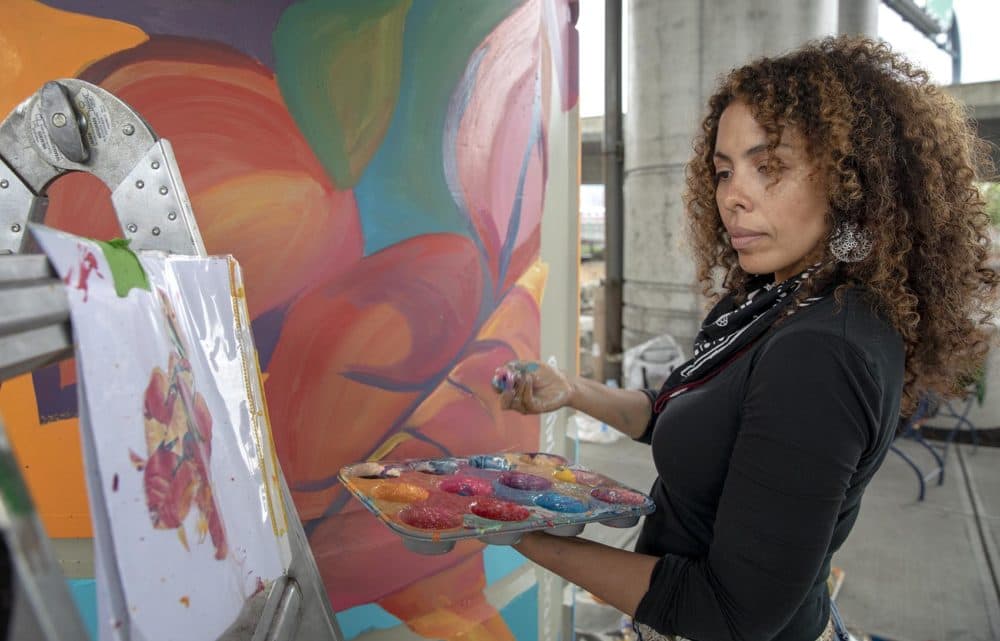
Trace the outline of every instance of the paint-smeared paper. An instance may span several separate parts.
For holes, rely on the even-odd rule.
[[[132,639],[165,640],[214,639],[234,622],[247,601],[283,573],[290,559],[286,528],[288,516],[278,488],[274,455],[238,265],[229,257],[208,258],[148,253],[135,255],[149,289],[115,287],[121,270],[114,270],[98,243],[41,227],[32,230],[66,285],[77,346],[82,438],[95,535],[101,641],[115,639],[124,626]]]

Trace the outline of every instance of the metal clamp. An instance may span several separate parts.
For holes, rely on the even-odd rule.
[[[109,187],[124,237],[132,240],[134,249],[158,249],[174,253],[204,255],[205,249],[171,148],[167,141],[157,137],[149,125],[128,105],[100,87],[78,79],[64,79],[46,83],[40,90],[16,107],[0,125],[0,253],[19,253],[25,249],[27,222],[42,222],[47,204],[46,192],[50,184],[64,174],[77,171],[93,174]]]

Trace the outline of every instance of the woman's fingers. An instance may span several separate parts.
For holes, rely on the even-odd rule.
[[[524,414],[534,414],[543,410],[535,396],[535,387],[542,372],[538,362],[514,360],[495,370],[492,382],[493,387],[500,394],[500,406],[504,409],[512,409]]]

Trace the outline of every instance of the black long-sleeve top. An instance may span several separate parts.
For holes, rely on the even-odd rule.
[[[658,475],[651,492],[657,510],[646,518],[635,551],[660,557],[634,620],[661,634],[674,634],[700,641],[814,641],[827,625],[830,605],[826,585],[832,554],[842,545],[857,518],[863,491],[885,457],[898,423],[904,368],[904,346],[899,333],[877,316],[858,290],[849,290],[841,306],[830,296],[797,312],[756,341],[748,350],[703,385],[670,400],[638,440],[650,443]]]

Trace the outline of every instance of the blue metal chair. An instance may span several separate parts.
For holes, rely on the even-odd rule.
[[[890,450],[900,456],[911,468],[916,474],[919,485],[918,501],[924,500],[925,494],[926,482],[936,476],[940,486],[944,481],[944,455],[947,451],[938,452],[939,446],[932,445],[925,440],[919,428],[922,423],[931,413],[931,400],[929,396],[922,395],[914,412],[905,422],[896,439],[906,438],[915,441],[928,450],[934,459],[937,466],[925,473],[914,460],[894,443],[890,445]]]
[[[934,464],[926,473],[912,458],[893,443],[889,448],[902,458],[916,474],[919,485],[918,501],[924,500],[926,483],[936,477],[939,486],[945,482],[945,463],[948,452],[960,429],[968,429],[974,449],[978,447],[979,439],[975,426],[968,418],[968,414],[976,400],[975,388],[969,387],[963,396],[953,399],[946,399],[930,394],[922,395],[912,416],[906,420],[896,439],[909,439],[919,444],[929,452],[934,460]],[[928,418],[955,419],[954,425],[944,428],[948,433],[942,441],[930,442],[924,437],[921,427]]]

